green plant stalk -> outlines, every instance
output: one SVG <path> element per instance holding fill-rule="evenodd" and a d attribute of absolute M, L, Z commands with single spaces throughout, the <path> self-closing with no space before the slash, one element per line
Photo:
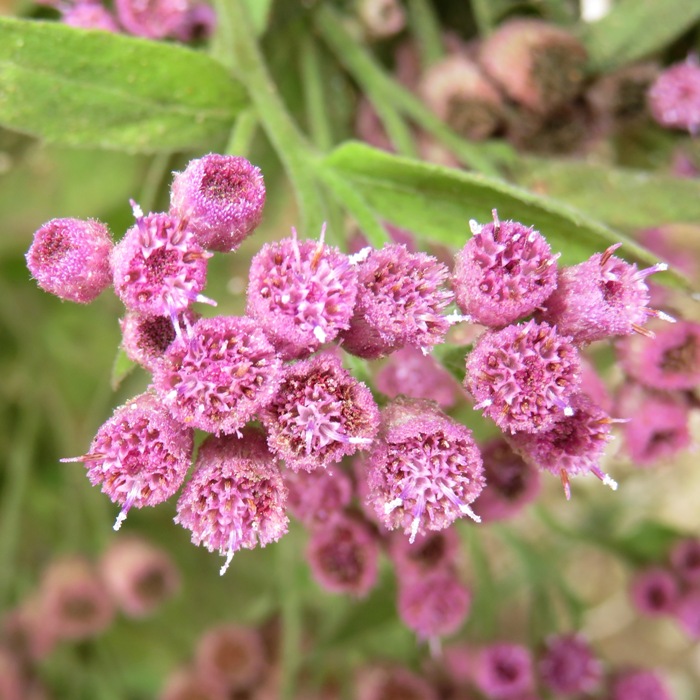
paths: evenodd
<path fill-rule="evenodd" d="M 156 154 L 152 157 L 143 181 L 140 198 L 138 203 L 145 212 L 153 211 L 157 211 L 158 195 L 165 176 L 168 172 L 172 153 L 165 152 Z"/>
<path fill-rule="evenodd" d="M 231 132 L 230 137 L 225 149 L 225 154 L 247 157 L 250 151 L 259 123 L 258 116 L 254 109 L 250 108 L 242 112 L 237 119 Z"/>
<path fill-rule="evenodd" d="M 427 0 L 408 0 L 408 12 L 410 29 L 418 44 L 421 56 L 421 65 L 425 68 L 441 60 L 445 54 L 440 25 L 431 3 Z"/>
<path fill-rule="evenodd" d="M 290 700 L 294 697 L 296 689 L 296 682 L 302 659 L 301 654 L 302 621 L 301 610 L 301 604 L 297 582 L 297 561 L 295 548 L 277 544 L 276 549 L 276 561 L 278 570 L 277 574 L 280 585 L 279 594 L 281 602 L 282 636 L 281 645 L 282 649 L 281 658 L 281 679 L 279 691 L 279 700 Z"/>
<path fill-rule="evenodd" d="M 315 38 L 308 32 L 303 38 L 300 55 L 301 71 L 305 105 L 311 139 L 317 148 L 322 152 L 330 151 L 335 143 L 332 126 L 328 113 L 319 51 Z"/>
<path fill-rule="evenodd" d="M 283 165 L 293 186 L 299 208 L 302 229 L 315 235 L 319 232 L 324 218 L 324 203 L 319 190 L 311 163 L 313 152 L 311 145 L 306 141 L 289 114 L 272 80 L 255 39 L 255 34 L 248 15 L 246 4 L 243 0 L 216 0 L 216 6 L 219 22 L 227 27 L 232 41 L 231 49 L 237 76 L 245 86 L 258 115 L 261 124 Z"/>

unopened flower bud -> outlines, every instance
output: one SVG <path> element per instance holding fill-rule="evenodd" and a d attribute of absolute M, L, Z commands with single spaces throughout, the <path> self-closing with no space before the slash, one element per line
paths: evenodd
<path fill-rule="evenodd" d="M 660 125 L 671 128 L 683 129 L 694 135 L 700 126 L 700 64 L 696 56 L 692 56 L 683 62 L 677 63 L 662 72 L 651 87 L 648 93 L 649 107 L 653 117 Z"/>

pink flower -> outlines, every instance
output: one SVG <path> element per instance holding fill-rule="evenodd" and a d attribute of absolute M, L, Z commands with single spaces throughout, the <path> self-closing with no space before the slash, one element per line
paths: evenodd
<path fill-rule="evenodd" d="M 437 690 L 423 678 L 410 670 L 398 666 L 388 667 L 376 666 L 360 669 L 357 677 L 355 700 L 438 700 Z"/>
<path fill-rule="evenodd" d="M 8 650 L 0 647 L 0 696 L 5 700 L 22 700 L 26 698 L 25 691 L 25 681 L 21 665 L 18 659 Z"/>
<path fill-rule="evenodd" d="M 218 434 L 236 432 L 273 399 L 280 382 L 281 363 L 273 348 L 256 322 L 246 317 L 220 316 L 212 318 L 202 318 L 193 325 L 189 334 L 178 339 L 170 345 L 162 361 L 154 369 L 154 385 L 165 405 L 175 418 L 185 424 Z"/>
<path fill-rule="evenodd" d="M 610 700 L 673 700 L 673 697 L 655 672 L 647 670 L 629 670 L 620 674 L 613 680 L 612 684 Z"/>
<path fill-rule="evenodd" d="M 671 614 L 680 597 L 680 589 L 676 578 L 672 572 L 660 567 L 653 567 L 637 573 L 634 577 L 630 589 L 631 599 L 636 609 L 643 614 L 654 617 L 663 616 Z"/>
<path fill-rule="evenodd" d="M 529 315 L 547 299 L 556 287 L 557 273 L 556 259 L 543 236 L 536 230 L 513 221 L 499 222 L 496 210 L 493 210 L 494 223 L 481 226 L 474 221 L 470 222 L 473 236 L 456 256 L 452 281 L 458 307 L 476 323 L 498 328 Z"/>
<path fill-rule="evenodd" d="M 206 283 L 207 260 L 212 255 L 205 251 L 184 228 L 184 223 L 165 214 L 150 214 L 144 217 L 138 207 L 134 205 L 137 224 L 128 231 L 112 252 L 111 261 L 116 293 L 128 309 L 149 315 L 170 317 L 178 331 L 176 316 L 196 301 L 216 304 L 200 294 Z"/>
<path fill-rule="evenodd" d="M 264 245 L 251 263 L 247 296 L 247 313 L 259 323 L 284 359 L 307 357 L 325 343 L 334 340 L 340 331 L 348 328 L 353 313 L 357 292 L 357 274 L 348 257 L 335 248 L 323 244 L 324 230 L 319 241 L 309 240 L 299 243 L 294 228 L 293 235 L 279 242 Z"/>
<path fill-rule="evenodd" d="M 287 508 L 292 515 L 306 525 L 309 526 L 325 522 L 337 512 L 341 511 L 350 503 L 353 493 L 353 485 L 349 476 L 339 467 L 310 471 L 287 471 L 284 475 L 284 480 L 288 490 Z"/>
<path fill-rule="evenodd" d="M 261 171 L 243 157 L 227 155 L 209 154 L 199 159 L 191 160 L 184 171 L 175 174 L 171 189 L 171 215 L 185 221 L 187 229 L 193 233 L 196 240 L 203 248 L 222 252 L 235 251 L 245 238 L 253 232 L 260 222 L 266 197 L 266 191 Z"/>
<path fill-rule="evenodd" d="M 700 539 L 696 537 L 685 538 L 676 543 L 671 550 L 670 555 L 671 566 L 675 574 L 685 583 L 692 586 L 700 585 Z"/>
<path fill-rule="evenodd" d="M 112 278 L 108 259 L 114 246 L 106 225 L 94 220 L 52 219 L 35 232 L 33 241 L 26 255 L 28 269 L 42 289 L 63 299 L 80 303 L 89 303 L 110 285 Z"/>
<path fill-rule="evenodd" d="M 268 446 L 285 462 L 286 466 L 296 471 L 303 469 L 309 471 L 339 462 L 345 456 L 353 454 L 360 448 L 366 449 L 371 445 L 378 428 L 379 412 L 370 390 L 342 367 L 340 359 L 329 351 L 287 367 L 276 396 L 261 416 L 268 431 Z"/>
<path fill-rule="evenodd" d="M 264 435 L 253 428 L 243 428 L 240 436 L 208 437 L 200 447 L 192 477 L 183 490 L 177 505 L 176 522 L 192 532 L 191 540 L 194 545 L 204 545 L 209 552 L 217 551 L 226 558 L 220 574 L 225 573 L 235 552 L 242 548 L 249 549 L 276 541 L 287 532 L 288 519 L 284 511 L 287 492 L 273 456 L 268 452 Z"/>
<path fill-rule="evenodd" d="M 690 589 L 681 595 L 672 613 L 678 622 L 691 639 L 696 640 L 700 640 L 700 589 Z"/>
<path fill-rule="evenodd" d="M 603 673 L 602 664 L 596 657 L 587 641 L 582 637 L 576 634 L 562 634 L 549 637 L 546 641 L 546 646 L 538 665 L 540 676 L 544 685 L 552 692 L 564 695 L 593 692 L 599 684 Z"/>
<path fill-rule="evenodd" d="M 100 4 L 99 0 L 76 0 L 73 2 L 69 2 L 65 4 L 60 4 L 56 7 L 63 15 L 62 20 L 64 24 L 71 26 L 87 29 L 94 29 L 112 32 L 120 32 L 119 27 L 112 13 Z"/>
<path fill-rule="evenodd" d="M 183 22 L 178 29 L 176 37 L 179 41 L 186 43 L 195 42 L 208 39 L 213 33 L 216 27 L 217 21 L 216 13 L 213 7 L 206 2 L 201 2 L 191 6 L 188 10 Z"/>
<path fill-rule="evenodd" d="M 190 4 L 188 0 L 115 0 L 115 7 L 119 21 L 126 31 L 130 34 L 151 39 L 162 39 L 176 34 L 179 28 L 185 21 Z"/>
<path fill-rule="evenodd" d="M 490 331 L 481 336 L 472 352 L 467 356 L 465 385 L 477 402 L 475 408 L 480 409 L 505 432 L 538 432 L 547 430 L 556 422 L 571 414 L 570 397 L 577 391 L 580 381 L 580 359 L 570 337 L 560 334 L 546 323 L 539 324 L 531 321 L 524 325 L 511 325 L 499 331 Z"/>
<path fill-rule="evenodd" d="M 470 506 L 484 487 L 481 456 L 469 430 L 443 414 L 434 403 L 424 400 L 398 398 L 383 409 L 381 432 L 366 462 L 369 493 L 368 501 L 386 527 L 390 529 L 401 528 L 413 542 L 418 534 L 446 528 L 457 518 L 467 515 L 478 521 Z"/>
<path fill-rule="evenodd" d="M 100 573 L 107 589 L 120 608 L 127 616 L 138 618 L 153 614 L 159 606 L 174 596 L 180 587 L 180 575 L 174 563 L 167 553 L 140 537 L 123 537 L 111 543 L 101 558 L 99 566 Z"/>
<path fill-rule="evenodd" d="M 543 320 L 556 325 L 560 333 L 571 336 L 577 345 L 583 345 L 598 340 L 635 333 L 650 334 L 643 326 L 649 317 L 658 317 L 668 321 L 674 320 L 664 313 L 648 308 L 650 296 L 649 289 L 645 280 L 649 275 L 667 269 L 667 264 L 661 263 L 642 270 L 612 254 L 621 244 L 610 246 L 604 253 L 594 254 L 589 260 L 574 266 L 564 268 L 559 272 L 556 289 L 543 304 L 543 311 L 538 316 Z"/>
<path fill-rule="evenodd" d="M 496 643 L 482 649 L 479 655 L 474 675 L 474 681 L 481 692 L 494 700 L 499 700 L 505 698 L 516 698 L 520 695 L 532 690 L 534 685 L 533 664 L 530 650 L 523 646 L 517 644 L 503 643 Z"/>
<path fill-rule="evenodd" d="M 80 457 L 60 460 L 64 462 L 79 461 L 86 463 L 88 478 L 93 485 L 102 484 L 102 490 L 114 502 L 123 505 L 114 526 L 115 531 L 119 529 L 131 507 L 154 506 L 167 500 L 179 489 L 190 466 L 193 448 L 193 431 L 177 423 L 152 392 L 147 392 L 134 398 L 114 411 L 113 416 L 101 426 L 92 442 L 88 453 Z"/>
<path fill-rule="evenodd" d="M 649 107 L 653 117 L 660 125 L 671 128 L 683 129 L 694 135 L 700 126 L 700 67 L 696 56 L 691 56 L 683 62 L 677 63 L 668 68 L 660 74 L 650 89 L 648 95 Z"/>
<path fill-rule="evenodd" d="M 456 566 L 460 552 L 461 546 L 458 534 L 454 528 L 450 527 L 439 531 L 429 531 L 416 537 L 415 541 L 411 542 L 401 533 L 393 533 L 389 538 L 389 554 L 395 566 L 397 578 L 401 579 L 405 577 L 426 575 L 432 571 Z"/>
<path fill-rule="evenodd" d="M 312 529 L 306 552 L 313 577 L 321 587 L 330 592 L 350 594 L 359 598 L 365 597 L 374 586 L 377 578 L 379 549 L 375 534 L 367 523 L 358 517 L 350 516 L 340 512 L 330 517 L 327 522 Z"/>
<path fill-rule="evenodd" d="M 571 397 L 570 405 L 573 413 L 553 425 L 549 430 L 538 433 L 515 433 L 509 439 L 512 446 L 526 461 L 535 467 L 547 471 L 561 478 L 567 499 L 570 498 L 569 478 L 590 472 L 615 491 L 617 483 L 600 469 L 599 464 L 608 441 L 612 439 L 611 425 L 614 421 L 584 394 L 578 394 Z"/>
<path fill-rule="evenodd" d="M 373 250 L 358 266 L 358 295 L 350 328 L 342 333 L 343 348 L 352 354 L 368 359 L 383 357 L 407 345 L 427 351 L 442 341 L 451 323 L 442 313 L 453 300 L 453 294 L 443 287 L 450 275 L 447 267 L 425 253 L 409 253 L 405 246 L 391 243 L 380 250 Z"/>

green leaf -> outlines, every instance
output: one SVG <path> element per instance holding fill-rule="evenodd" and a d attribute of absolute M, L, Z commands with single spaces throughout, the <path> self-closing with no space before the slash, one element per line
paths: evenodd
<path fill-rule="evenodd" d="M 632 531 L 613 541 L 615 549 L 626 556 L 634 563 L 638 565 L 657 564 L 663 561 L 674 542 L 681 538 L 683 534 L 675 529 L 661 523 L 649 520 L 645 520 L 639 523 Z"/>
<path fill-rule="evenodd" d="M 128 357 L 125 351 L 120 347 L 116 354 L 112 368 L 110 383 L 113 390 L 116 391 L 119 387 L 121 383 L 138 365 Z"/>
<path fill-rule="evenodd" d="M 181 46 L 103 32 L 78 29 L 61 24 L 0 18 L 0 124 L 59 144 L 121 149 L 134 152 L 151 152 L 189 148 L 230 129 L 235 117 L 246 104 L 245 92 L 224 67 L 206 55 Z"/>
<path fill-rule="evenodd" d="M 269 18 L 273 0 L 245 0 L 250 18 L 255 31 L 256 36 L 261 36 L 265 31 L 268 25 Z"/>
<path fill-rule="evenodd" d="M 700 4 L 695 0 L 671 0 L 663 3 L 658 0 L 622 0 L 615 5 L 610 13 L 599 21 L 586 25 L 582 37 L 589 54 L 589 67 L 592 72 L 606 72 L 646 56 L 665 47 L 669 43 L 678 37 L 700 19 Z"/>
<path fill-rule="evenodd" d="M 411 231 L 419 237 L 460 248 L 470 235 L 468 223 L 471 218 L 484 223 L 491 219 L 491 209 L 497 209 L 501 219 L 513 219 L 534 227 L 543 233 L 555 251 L 561 251 L 563 264 L 576 264 L 614 243 L 625 241 L 625 257 L 646 264 L 656 263 L 656 257 L 623 235 L 563 203 L 541 197 L 525 190 L 486 176 L 433 165 L 392 155 L 358 143 L 346 143 L 325 158 L 325 165 L 335 170 L 376 213 L 389 222 Z M 683 277 L 667 274 L 679 284 L 687 284 Z"/>

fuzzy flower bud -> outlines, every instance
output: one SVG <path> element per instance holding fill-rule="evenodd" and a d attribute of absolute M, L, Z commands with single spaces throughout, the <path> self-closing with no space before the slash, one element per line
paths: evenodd
<path fill-rule="evenodd" d="M 149 315 L 170 317 L 178 333 L 176 315 L 186 309 L 194 302 L 215 303 L 200 294 L 206 283 L 207 260 L 212 255 L 203 250 L 183 227 L 183 222 L 161 213 L 144 216 L 138 206 L 134 205 L 137 222 L 125 235 L 112 253 L 111 262 L 116 293 L 128 309 Z"/>
<path fill-rule="evenodd" d="M 118 530 L 131 507 L 154 506 L 169 499 L 179 489 L 190 466 L 193 448 L 193 431 L 176 422 L 152 392 L 147 392 L 136 397 L 115 410 L 111 418 L 101 426 L 92 442 L 88 453 L 80 457 L 60 460 L 64 462 L 78 461 L 86 463 L 88 478 L 93 485 L 102 484 L 102 490 L 114 502 L 122 505 L 122 509 L 115 523 L 114 529 Z"/>
<path fill-rule="evenodd" d="M 676 543 L 671 550 L 670 555 L 671 566 L 674 572 L 685 584 L 697 587 L 700 582 L 700 538 L 685 538 Z"/>
<path fill-rule="evenodd" d="M 413 542 L 418 534 L 446 528 L 457 518 L 466 515 L 478 521 L 470 506 L 484 487 L 481 456 L 469 430 L 444 414 L 430 401 L 398 398 L 383 410 L 381 432 L 367 460 L 368 502 L 388 529 L 401 528 Z"/>
<path fill-rule="evenodd" d="M 419 348 L 427 353 L 434 345 L 442 341 L 451 323 L 441 312 L 453 301 L 453 294 L 443 287 L 449 276 L 447 267 L 425 253 L 409 253 L 405 246 L 391 243 L 380 250 L 373 250 L 358 267 L 358 294 L 353 318 L 349 329 L 342 333 L 343 348 L 352 354 L 368 359 L 382 357 L 407 345 Z"/>
<path fill-rule="evenodd" d="M 680 591 L 678 583 L 672 572 L 660 567 L 653 567 L 640 572 L 635 575 L 630 587 L 631 600 L 637 610 L 645 615 L 656 617 L 670 614 L 674 609 L 680 597 Z"/>
<path fill-rule="evenodd" d="M 584 394 L 577 394 L 571 398 L 570 405 L 573 412 L 557 422 L 547 431 L 536 433 L 515 433 L 509 439 L 512 446 L 531 465 L 560 477 L 568 500 L 570 497 L 569 478 L 591 472 L 614 491 L 618 484 L 600 469 L 599 464 L 608 441 L 612 439 L 611 424 L 615 421 Z"/>
<path fill-rule="evenodd" d="M 323 589 L 335 593 L 344 593 L 359 597 L 365 597 L 376 583 L 378 567 L 379 548 L 374 533 L 366 522 L 358 518 L 341 513 L 337 513 L 321 526 L 313 529 L 308 544 L 306 554 L 314 578 Z"/>
<path fill-rule="evenodd" d="M 192 544 L 205 546 L 209 552 L 217 551 L 226 558 L 220 574 L 225 573 L 235 552 L 241 548 L 250 549 L 276 541 L 287 532 L 288 519 L 284 511 L 287 492 L 274 459 L 269 453 L 262 433 L 246 427 L 239 438 L 234 436 L 208 437 L 200 448 L 192 477 L 183 490 L 177 505 L 176 522 L 192 532 Z"/>
<path fill-rule="evenodd" d="M 418 87 L 419 92 L 425 103 L 446 123 L 456 132 L 468 140 L 480 140 L 488 137 L 497 129 L 502 119 L 503 101 L 499 93 L 485 77 L 477 65 L 464 55 L 454 53 L 431 65 L 423 75 Z"/>
<path fill-rule="evenodd" d="M 650 89 L 648 95 L 649 107 L 653 117 L 660 125 L 670 128 L 684 129 L 695 136 L 700 126 L 700 66 L 697 56 L 691 56 L 686 61 L 675 64 L 664 71 L 660 74 Z"/>
<path fill-rule="evenodd" d="M 356 700 L 438 700 L 437 691 L 422 677 L 405 668 L 397 667 L 372 667 L 359 670 L 357 681 Z"/>
<path fill-rule="evenodd" d="M 306 525 L 310 526 L 327 521 L 333 514 L 342 510 L 350 503 L 353 493 L 353 485 L 351 479 L 340 467 L 332 469 L 317 469 L 311 472 L 303 471 L 296 472 L 288 471 L 284 474 L 285 483 L 288 489 L 287 509 L 297 519 Z"/>
<path fill-rule="evenodd" d="M 549 429 L 554 423 L 571 414 L 570 397 L 577 391 L 580 381 L 580 359 L 570 337 L 557 333 L 556 329 L 545 323 L 539 324 L 531 321 L 524 325 L 512 325 L 498 331 L 490 331 L 481 336 L 473 350 L 467 357 L 465 385 L 476 401 L 475 409 L 480 409 L 505 432 L 539 432 Z"/>
<path fill-rule="evenodd" d="M 507 643 L 497 643 L 482 649 L 479 654 L 474 674 L 474 681 L 480 691 L 493 700 L 498 700 L 517 697 L 533 689 L 534 682 L 533 663 L 531 653 L 527 648 L 520 645 Z"/>
<path fill-rule="evenodd" d="M 323 244 L 325 227 L 319 241 L 309 240 L 299 243 L 294 228 L 292 236 L 276 243 L 266 244 L 254 258 L 251 264 L 247 294 L 247 313 L 265 330 L 270 340 L 284 359 L 305 357 L 316 351 L 321 345 L 334 340 L 340 331 L 348 328 L 353 313 L 357 292 L 357 274 L 348 257 L 335 248 Z"/>
<path fill-rule="evenodd" d="M 479 54 L 480 64 L 489 77 L 495 81 L 512 100 L 534 111 L 544 114 L 568 102 L 582 90 L 585 74 L 587 54 L 582 43 L 571 33 L 557 26 L 536 19 L 517 19 L 503 23 L 482 43 Z"/>
<path fill-rule="evenodd" d="M 658 317 L 668 321 L 674 320 L 665 314 L 648 308 L 650 296 L 645 278 L 652 274 L 668 268 L 664 262 L 642 270 L 612 254 L 621 244 L 610 246 L 604 253 L 594 254 L 590 259 L 577 265 L 560 270 L 556 289 L 543 304 L 543 310 L 539 318 L 557 326 L 560 333 L 572 336 L 574 342 L 579 345 L 615 336 L 625 336 L 633 333 L 650 334 L 643 326 L 649 317 Z"/>
<path fill-rule="evenodd" d="M 620 674 L 613 680 L 611 689 L 610 700 L 674 700 L 672 696 L 659 676 L 655 672 L 647 670 L 629 670 Z"/>
<path fill-rule="evenodd" d="M 500 222 L 494 209 L 494 223 L 481 226 L 474 221 L 470 222 L 473 236 L 456 256 L 452 283 L 458 305 L 474 322 L 493 327 L 501 327 L 529 315 L 549 297 L 556 287 L 557 270 L 556 259 L 543 236 L 535 230 L 513 221 Z"/>
<path fill-rule="evenodd" d="M 268 446 L 283 460 L 290 469 L 311 471 L 337 462 L 361 448 L 367 449 L 373 440 L 379 426 L 379 411 L 369 389 L 342 367 L 340 359 L 329 351 L 287 367 L 276 395 L 261 417 L 268 431 Z"/>
<path fill-rule="evenodd" d="M 99 0 L 75 0 L 75 2 L 57 5 L 57 9 L 62 13 L 62 20 L 65 25 L 88 29 L 94 29 L 112 32 L 118 32 L 121 30 L 111 12 L 102 5 Z"/>
<path fill-rule="evenodd" d="M 181 337 L 171 344 L 162 361 L 154 369 L 154 384 L 168 409 L 182 423 L 217 434 L 236 432 L 273 398 L 280 382 L 280 360 L 256 322 L 246 317 L 221 316 L 212 318 L 202 318 L 193 325 L 189 337 Z"/>
<path fill-rule="evenodd" d="M 564 634 L 549 637 L 546 641 L 546 647 L 539 663 L 539 671 L 543 684 L 551 691 L 556 694 L 567 695 L 593 692 L 600 683 L 603 673 L 602 665 L 596 657 L 587 641 L 577 634 Z"/>
<path fill-rule="evenodd" d="M 450 527 L 439 531 L 429 531 L 416 537 L 415 541 L 411 542 L 401 533 L 394 532 L 389 538 L 389 554 L 396 568 L 397 578 L 416 576 L 424 576 L 439 569 L 447 569 L 456 565 L 460 551 L 460 540 L 455 528 Z"/>
<path fill-rule="evenodd" d="M 95 220 L 82 220 L 65 218 L 50 220 L 35 232 L 33 241 L 26 255 L 28 269 L 42 289 L 63 299 L 80 303 L 89 303 L 108 287 L 111 282 L 109 259 L 113 246 L 109 232 L 105 225 Z"/>
<path fill-rule="evenodd" d="M 129 617 L 140 618 L 150 615 L 156 611 L 159 606 L 172 597 L 180 587 L 180 576 L 175 564 L 165 551 L 138 537 L 122 537 L 112 543 L 102 555 L 99 566 L 101 576 L 107 589 L 122 611 Z"/>
<path fill-rule="evenodd" d="M 119 21 L 126 31 L 130 34 L 151 39 L 161 39 L 174 35 L 186 19 L 187 13 L 191 3 L 187 0 L 115 0 L 115 7 Z"/>
<path fill-rule="evenodd" d="M 171 215 L 186 220 L 188 230 L 193 232 L 197 241 L 203 248 L 223 252 L 235 251 L 245 238 L 253 232 L 260 222 L 266 196 L 262 172 L 245 158 L 237 156 L 210 154 L 191 161 L 183 172 L 175 174 L 171 189 Z"/>

